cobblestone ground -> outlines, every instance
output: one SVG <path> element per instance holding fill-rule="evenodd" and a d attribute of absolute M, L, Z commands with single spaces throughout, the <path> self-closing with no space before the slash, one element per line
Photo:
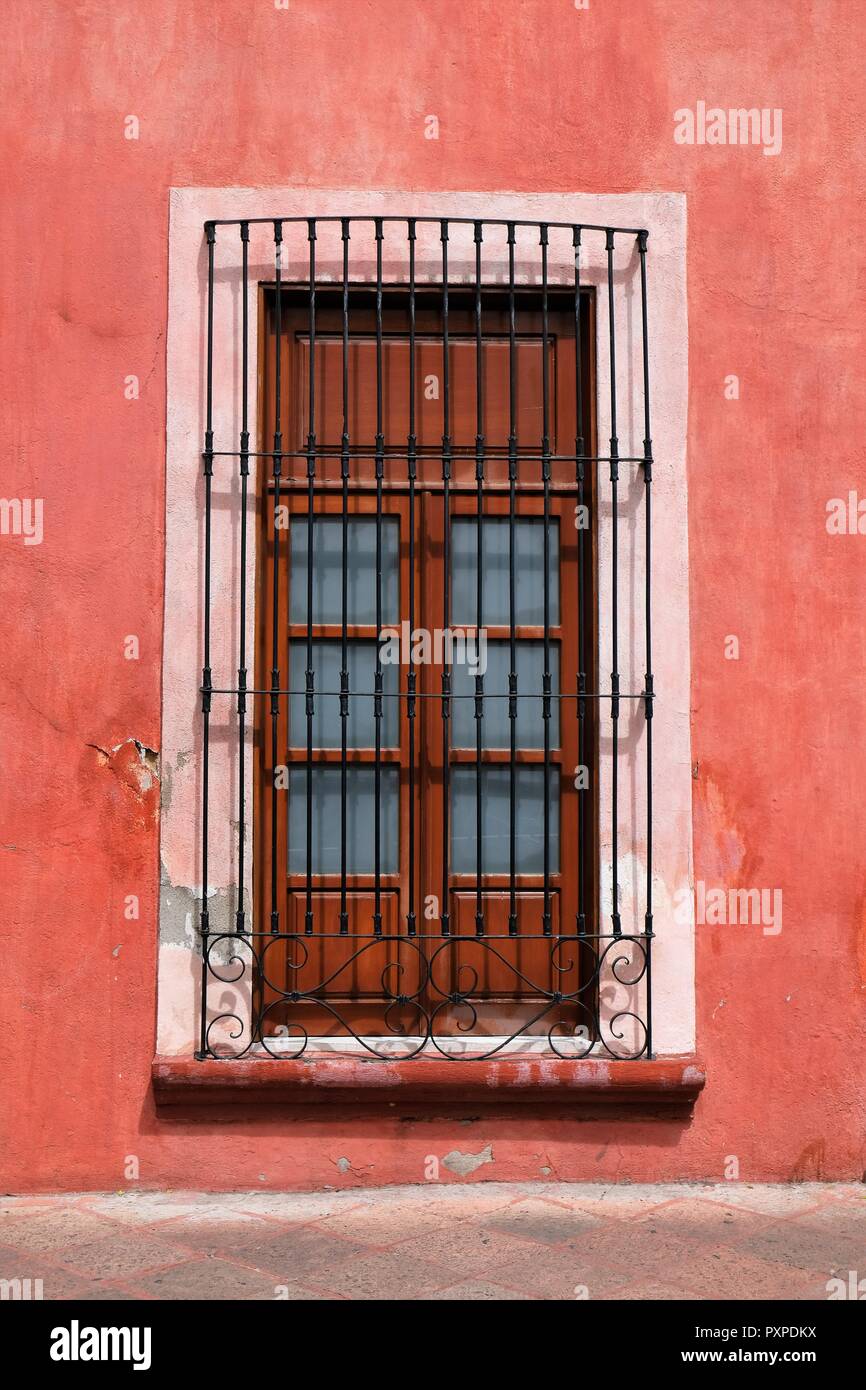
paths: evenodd
<path fill-rule="evenodd" d="M 4 1198 L 0 1203 L 0 1278 L 41 1280 L 43 1299 L 289 1299 L 509 1300 L 532 1299 L 828 1299 L 828 1281 L 838 1277 L 848 1289 L 866 1277 L 866 1188 L 862 1185 L 602 1185 L 451 1183 L 435 1185 L 306 1194 L 263 1192 L 222 1194 L 151 1191 Z"/>

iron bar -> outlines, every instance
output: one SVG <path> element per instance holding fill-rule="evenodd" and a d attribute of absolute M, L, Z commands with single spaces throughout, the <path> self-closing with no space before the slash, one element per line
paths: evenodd
<path fill-rule="evenodd" d="M 340 700 L 341 750 L 340 812 L 340 932 L 348 934 L 347 871 L 348 721 L 349 717 L 348 622 L 348 487 L 350 471 L 349 450 L 349 253 L 350 228 L 348 218 L 342 221 L 342 244 L 343 270 L 341 367 L 342 381 L 341 492 L 341 647 Z"/>
<path fill-rule="evenodd" d="M 599 455 L 550 453 L 549 458 L 551 463 L 611 463 L 610 455 Z M 322 445 L 317 447 L 316 458 L 338 458 L 342 456 L 342 447 Z M 441 448 L 433 449 L 416 445 L 415 454 L 416 459 L 440 459 Z M 350 459 L 375 459 L 375 450 L 360 446 L 349 451 Z M 408 457 L 408 450 L 396 445 L 386 447 L 384 453 L 387 458 L 401 460 Z M 451 461 L 471 461 L 475 459 L 474 451 L 464 451 L 452 447 Z M 540 454 L 538 450 L 528 449 L 515 455 L 518 462 L 538 461 Z M 644 467 L 645 455 L 635 456 L 618 455 L 618 464 L 629 463 Z M 488 443 L 485 450 L 488 459 L 508 457 L 506 451 Z M 284 459 L 297 458 L 307 460 L 309 451 L 305 449 L 293 451 L 281 451 L 280 457 Z M 240 451 L 236 450 L 214 451 L 213 457 L 237 458 Z M 273 458 L 273 451 L 250 451 L 249 458 Z"/>
<path fill-rule="evenodd" d="M 313 735 L 315 675 L 313 661 L 313 593 L 315 473 L 316 469 L 315 380 L 316 321 L 316 227 L 314 218 L 308 222 L 309 255 L 309 334 L 307 502 L 307 563 L 306 585 L 307 631 L 305 685 L 306 741 L 306 875 L 305 898 L 305 933 L 313 933 L 312 890 L 313 857 Z"/>
<path fill-rule="evenodd" d="M 444 219 L 440 225 L 442 252 L 442 361 L 443 423 L 442 446 L 443 510 L 443 629 L 448 631 L 450 615 L 451 517 L 450 513 L 451 451 L 451 435 L 449 352 L 448 223 Z M 447 652 L 443 652 L 442 691 L 442 783 L 443 787 L 442 808 L 442 901 L 440 909 L 440 923 L 442 934 L 448 936 L 450 929 L 450 881 L 449 877 L 450 843 L 450 723 L 451 669 L 447 659 Z"/>
<path fill-rule="evenodd" d="M 653 458 L 651 429 L 646 255 L 647 249 L 647 232 L 639 232 L 637 237 L 640 261 L 642 345 L 644 412 L 645 549 L 645 671 L 646 796 L 646 902 L 644 926 L 647 943 L 646 1000 L 647 1034 L 647 1055 L 652 1058 L 652 1001 L 651 940 L 653 936 L 653 791 L 652 743 L 654 694 L 652 659 L 651 596 L 652 582 L 652 480 Z"/>
<path fill-rule="evenodd" d="M 582 691 L 580 695 L 570 692 L 551 692 L 551 700 L 593 700 L 610 701 L 610 691 Z M 238 695 L 239 686 L 219 687 L 211 685 L 208 689 L 211 695 Z M 620 701 L 628 699 L 646 702 L 647 690 L 643 689 L 637 692 L 619 692 Z M 272 693 L 282 697 L 304 697 L 306 692 L 306 687 L 295 689 L 279 689 Z M 397 690 L 390 691 L 383 690 L 382 699 L 410 699 L 410 692 Z M 471 692 L 457 692 L 452 690 L 449 698 L 451 702 L 463 699 L 475 701 L 476 695 Z M 485 691 L 484 700 L 511 700 L 509 693 Z M 416 691 L 412 698 L 441 700 L 441 693 Z M 352 699 L 374 699 L 375 691 L 351 691 Z M 245 693 L 249 695 L 270 695 L 273 689 L 269 687 L 262 689 L 247 687 Z M 531 701 L 539 699 L 537 695 L 529 690 L 516 694 L 515 699 Z M 320 695 L 338 697 L 343 692 L 336 690 L 317 690 Z"/>
<path fill-rule="evenodd" d="M 475 654 L 478 658 L 475 679 L 476 771 L 476 934 L 484 935 L 483 886 L 482 759 L 484 703 L 484 679 L 480 667 L 480 637 L 483 627 L 483 577 L 482 554 L 483 550 L 484 468 L 484 417 L 482 335 L 482 294 L 481 285 L 483 228 L 481 223 L 476 223 L 474 231 L 475 253 L 476 448 L 476 630 L 477 634 Z"/>
<path fill-rule="evenodd" d="M 281 392 L 282 321 L 281 317 L 282 223 L 276 220 L 274 227 L 276 292 L 275 297 L 275 338 L 276 342 L 273 450 L 273 549 L 274 555 L 272 601 L 272 657 L 270 709 L 271 727 L 272 786 L 271 791 L 271 903 L 270 924 L 272 933 L 279 933 L 280 927 L 278 876 L 278 816 L 277 771 L 279 760 L 279 740 L 278 735 L 279 699 L 276 693 L 280 686 L 280 655 L 279 588 L 280 554 L 279 531 L 280 486 L 282 463 Z"/>
<path fill-rule="evenodd" d="M 543 532 L 543 645 L 542 707 L 544 760 L 543 793 L 543 930 L 545 934 L 551 934 L 550 859 L 550 759 L 551 683 L 550 660 L 550 417 L 548 355 L 549 322 L 548 317 L 548 229 L 543 223 L 540 230 L 542 273 L 542 428 Z"/>
<path fill-rule="evenodd" d="M 610 470 L 612 515 L 611 520 L 611 644 L 612 652 L 611 697 L 612 738 L 611 775 L 612 925 L 615 933 L 621 932 L 621 921 L 619 909 L 618 858 L 618 735 L 619 705 L 618 634 L 618 454 L 615 331 L 615 305 L 613 273 L 614 234 L 609 229 L 606 238 L 608 285 L 610 394 Z"/>
<path fill-rule="evenodd" d="M 383 410 L 382 262 L 383 222 L 377 218 L 375 225 L 376 253 L 376 457 L 375 461 L 376 483 L 376 640 L 374 710 L 375 738 L 374 805 L 374 932 L 382 932 L 381 893 L 381 770 L 383 702 L 383 671 L 381 657 L 381 637 L 383 622 L 382 599 L 382 523 L 384 459 Z"/>
<path fill-rule="evenodd" d="M 410 631 L 415 627 L 415 553 L 416 505 L 416 426 L 415 261 L 416 229 L 414 219 L 409 219 L 407 226 L 409 261 L 408 422 L 407 465 L 409 496 L 409 584 L 408 602 Z M 416 675 L 413 664 L 410 660 L 407 673 L 406 710 L 408 725 L 408 760 L 409 830 L 407 899 L 407 930 L 412 937 L 416 930 L 415 896 L 416 854 L 416 803 Z"/>
<path fill-rule="evenodd" d="M 509 327 L 509 430 L 508 447 L 509 509 L 508 516 L 509 538 L 509 711 L 509 933 L 515 936 L 518 931 L 516 892 L 516 814 L 517 692 L 516 598 L 515 537 L 516 511 L 516 488 L 518 476 L 516 420 L 516 316 L 515 293 L 515 223 L 508 223 L 507 230 L 509 294 L 508 301 Z M 480 552 L 476 560 L 480 568 L 483 561 Z"/>
<path fill-rule="evenodd" d="M 578 720 L 578 770 L 576 775 L 580 784 L 578 795 L 578 893 L 577 934 L 582 935 L 586 929 L 586 881 L 587 873 L 586 834 L 587 818 L 585 809 L 587 788 L 582 785 L 588 744 L 586 710 L 586 627 L 584 597 L 585 569 L 586 560 L 584 519 L 588 519 L 585 497 L 585 440 L 583 406 L 580 258 L 581 244 L 581 227 L 575 226 L 573 230 L 574 274 L 575 405 L 575 475 L 577 490 L 577 510 L 575 516 L 577 527 L 577 589 L 578 659 L 576 713 Z"/>
<path fill-rule="evenodd" d="M 210 931 L 208 903 L 209 869 L 208 857 L 209 837 L 209 752 L 212 675 L 210 649 L 211 609 L 211 551 L 213 448 L 213 330 L 214 300 L 214 256 L 215 234 L 213 224 L 206 224 L 208 267 L 207 290 L 206 397 L 206 416 L 203 461 L 205 500 L 203 658 L 201 691 L 202 709 L 202 889 L 200 913 L 200 926 L 202 961 L 202 980 L 200 1014 L 200 1056 L 206 1055 L 208 1043 L 207 1022 L 207 967 Z"/>
<path fill-rule="evenodd" d="M 238 692 L 237 699 L 238 729 L 238 876 L 236 910 L 236 930 L 242 934 L 246 926 L 244 913 L 246 784 L 245 751 L 247 669 L 246 665 L 247 543 L 247 525 L 249 457 L 248 382 L 249 360 L 248 252 L 249 232 L 248 224 L 242 223 L 240 230 L 242 249 L 242 318 L 241 397 L 240 472 L 241 494 L 239 636 Z"/>
<path fill-rule="evenodd" d="M 581 228 L 585 231 L 611 232 L 616 235 L 637 237 L 644 229 L 621 227 L 612 228 L 608 225 L 581 222 Z M 285 224 L 299 224 L 309 222 L 309 216 L 265 216 L 243 219 L 250 225 L 271 224 L 278 220 Z M 537 230 L 540 224 L 538 220 L 486 218 L 482 219 L 483 225 L 505 227 L 526 227 Z M 361 223 L 406 223 L 404 215 L 387 215 L 353 215 L 349 220 Z M 415 216 L 412 220 L 416 224 L 441 226 L 442 216 Z M 450 225 L 474 226 L 478 218 L 449 216 L 447 220 Z M 203 225 L 207 227 L 239 225 L 240 219 L 211 219 Z M 548 220 L 546 224 L 550 229 L 572 231 L 575 223 Z M 339 223 L 346 219 L 340 213 L 315 217 L 318 223 Z"/>

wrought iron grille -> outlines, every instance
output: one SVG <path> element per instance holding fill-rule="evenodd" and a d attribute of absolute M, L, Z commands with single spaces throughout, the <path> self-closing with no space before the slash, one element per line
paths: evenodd
<path fill-rule="evenodd" d="M 205 224 L 207 267 L 206 419 L 203 458 L 202 848 L 200 1058 L 264 1055 L 290 1062 L 324 1049 L 392 1060 L 430 1052 L 462 1060 L 529 1048 L 567 1061 L 592 1054 L 627 1059 L 652 1056 L 652 879 L 651 446 L 645 229 L 489 219 L 354 216 L 210 221 Z M 447 634 L 454 596 L 455 497 L 463 496 L 461 544 L 474 530 L 473 619 L 477 653 L 486 614 L 485 526 L 497 518 L 508 608 L 501 645 L 504 679 L 495 690 L 478 662 L 472 679 L 456 679 L 452 648 L 446 647 L 435 689 L 421 680 L 411 660 L 392 682 L 385 671 L 388 497 L 402 492 L 409 626 L 418 619 L 419 495 L 434 476 L 442 516 L 439 611 Z M 212 924 L 209 849 L 215 826 L 210 791 L 216 701 L 230 701 L 236 718 L 236 852 L 231 925 Z M 645 901 L 624 928 L 620 893 L 620 720 L 625 700 L 641 709 L 645 789 Z M 620 689 L 621 470 L 629 486 L 642 479 L 645 677 L 642 690 Z M 240 550 L 236 682 L 212 669 L 213 587 L 214 479 L 233 482 Z M 617 332 L 615 255 L 625 251 L 640 282 L 643 453 L 620 453 L 617 425 Z M 349 530 L 356 489 L 369 496 L 376 657 L 365 681 L 353 670 Z M 239 373 L 237 434 L 215 438 L 215 258 L 227 255 L 238 278 L 239 306 L 227 336 Z M 541 606 L 534 675 L 521 675 L 517 592 L 522 582 L 521 500 L 530 495 L 541 523 Z M 255 292 L 263 277 L 251 277 L 250 234 L 270 244 L 273 268 L 260 307 L 276 343 L 270 417 L 256 422 L 250 398 L 255 355 Z M 585 309 L 593 294 L 605 297 L 610 436 L 607 453 L 590 438 Z M 554 641 L 556 507 L 564 499 L 575 509 L 575 589 L 561 600 L 578 619 L 573 670 Z M 550 364 L 551 306 L 574 317 L 574 439 L 553 438 L 554 391 L 563 389 Z M 353 315 L 362 300 L 371 319 L 373 443 L 351 437 Z M 521 305 L 533 295 L 541 363 L 538 437 L 529 444 L 517 420 L 521 380 Z M 404 317 L 407 427 L 402 439 L 387 438 L 386 306 L 399 301 Z M 504 708 L 508 733 L 495 765 L 502 822 L 499 888 L 490 889 L 485 723 Z M 594 871 L 599 727 L 609 717 L 609 899 L 604 918 Z M 327 549 L 338 579 L 337 678 L 327 673 L 317 621 L 314 569 Z M 392 700 L 405 724 L 398 802 L 399 886 L 388 854 L 386 725 Z M 589 773 L 578 793 L 574 842 L 566 844 L 557 791 L 571 771 L 554 756 L 563 719 L 577 721 L 578 766 Z M 496 308 L 507 437 L 492 440 L 486 427 L 485 323 Z M 327 306 L 339 385 L 340 440 L 320 436 L 322 308 Z M 442 441 L 422 442 L 417 431 L 422 344 L 439 362 Z M 281 342 L 289 292 L 305 304 L 306 379 L 286 381 Z M 351 723 L 360 707 L 372 712 L 371 789 L 353 813 Z M 438 717 L 440 784 L 436 825 L 417 819 L 431 709 Z M 258 497 L 273 554 L 264 584 L 249 577 L 249 502 Z M 537 723 L 533 771 L 542 788 L 527 812 L 518 753 L 519 724 L 527 711 Z M 255 604 L 269 601 L 269 670 L 250 671 L 249 585 Z M 598 671 L 586 586 L 598 583 L 613 664 L 606 689 Z M 338 711 L 327 807 L 316 759 L 323 703 Z M 458 303 L 474 339 L 474 381 L 457 381 L 452 321 Z M 370 872 L 360 895 L 351 858 L 352 814 L 364 821 L 372 820 Z M 269 809 L 252 838 L 252 859 L 268 859 L 267 881 L 249 898 L 252 787 L 258 776 Z M 475 438 L 470 448 L 453 433 L 456 386 L 474 394 Z M 452 762 L 456 711 L 466 701 L 474 722 L 474 759 Z M 607 279 L 589 286 L 581 281 L 581 253 L 589 238 L 602 238 Z M 305 395 L 306 439 L 284 438 L 285 400 L 291 390 Z M 286 576 L 291 563 L 302 632 L 288 662 Z M 420 835 L 438 841 L 438 884 L 419 881 Z M 525 816 L 537 816 L 540 856 L 529 873 L 520 858 Z M 455 776 L 463 792 L 460 826 L 474 826 L 471 873 L 455 834 Z M 338 863 L 326 888 L 315 844 L 328 824 Z M 578 873 L 576 912 L 566 921 L 558 909 L 558 886 L 571 871 Z M 607 527 L 608 576 L 587 569 L 592 536 Z M 281 838 L 289 834 L 298 916 L 289 911 Z M 327 545 L 316 529 L 327 494 L 333 526 Z M 419 328 L 420 305 L 435 306 L 436 332 Z M 300 752 L 288 753 L 285 725 L 303 730 Z M 350 259 L 358 245 L 367 257 L 361 274 Z M 455 920 L 455 894 L 472 907 Z M 292 498 L 291 528 L 277 520 Z M 286 765 L 290 782 L 280 786 L 274 770 Z M 294 798 L 292 816 L 279 799 Z"/>

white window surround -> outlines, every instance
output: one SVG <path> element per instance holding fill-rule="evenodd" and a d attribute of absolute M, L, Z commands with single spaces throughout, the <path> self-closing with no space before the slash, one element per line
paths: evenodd
<path fill-rule="evenodd" d="M 694 1052 L 694 925 L 682 907 L 692 902 L 692 839 L 686 434 L 688 399 L 685 195 L 676 193 L 566 194 L 333 190 L 305 188 L 173 189 L 170 194 L 166 474 L 166 570 L 163 672 L 160 926 L 157 1053 L 189 1057 L 198 1045 L 201 965 L 197 933 L 201 867 L 201 714 L 197 691 L 202 667 L 203 491 L 201 460 L 204 433 L 207 262 L 202 223 L 223 218 L 404 215 L 570 222 L 648 228 L 647 272 L 653 452 L 653 669 L 655 674 L 653 876 L 653 1029 L 656 1056 Z M 232 930 L 237 851 L 237 716 L 233 697 L 215 696 L 211 721 L 209 896 L 212 930 Z M 240 492 L 236 459 L 216 459 L 214 468 L 212 559 L 212 665 L 216 687 L 236 684 Z M 625 701 L 619 725 L 619 872 L 623 931 L 641 930 L 645 899 L 644 720 L 641 702 Z M 237 450 L 240 425 L 240 243 L 236 228 L 218 229 L 215 256 L 214 448 Z M 619 547 L 620 674 L 623 691 L 643 687 L 643 483 L 641 470 L 621 468 Z M 617 423 L 621 455 L 640 455 L 643 437 L 639 259 L 623 237 L 616 240 Z M 257 282 L 274 278 L 271 229 L 251 229 L 249 276 L 250 313 L 249 416 L 253 432 L 257 416 Z M 609 496 L 604 465 L 599 470 L 599 670 L 609 672 Z M 601 911 L 610 929 L 610 723 L 601 709 Z M 609 434 L 608 304 L 606 292 L 596 296 L 598 440 L 603 454 Z M 604 235 L 586 232 L 581 249 L 581 282 L 607 287 Z M 449 248 L 450 279 L 474 281 L 473 229 L 452 229 Z M 256 486 L 252 460 L 248 522 L 247 650 L 253 654 Z M 339 230 L 317 242 L 317 276 L 340 280 Z M 518 282 L 538 282 L 537 233 L 516 240 Z M 573 285 L 573 261 L 551 234 L 549 283 Z M 210 984 L 221 1011 L 247 1015 L 248 970 L 243 989 Z M 491 233 L 484 246 L 485 282 L 501 281 L 507 269 L 505 240 L 498 247 Z M 306 258 L 306 229 L 284 228 L 286 277 Z M 441 264 L 419 230 L 417 281 L 438 276 Z M 247 742 L 246 899 L 251 896 L 251 736 Z M 375 275 L 372 228 L 366 276 Z M 353 234 L 353 278 L 358 277 L 358 248 Z M 386 238 L 383 273 L 390 275 Z"/>

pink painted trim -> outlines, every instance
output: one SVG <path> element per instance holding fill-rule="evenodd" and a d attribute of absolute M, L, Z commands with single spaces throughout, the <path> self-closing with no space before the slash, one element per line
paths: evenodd
<path fill-rule="evenodd" d="M 344 1102 L 357 1103 L 433 1100 L 510 1103 L 521 1102 L 578 1101 L 691 1105 L 706 1083 L 703 1066 L 694 1055 L 635 1061 L 606 1061 L 599 1059 L 561 1062 L 545 1057 L 454 1061 L 436 1057 L 387 1062 L 357 1058 L 312 1056 L 300 1062 L 261 1058 L 225 1061 L 156 1056 L 151 1069 L 156 1104 L 171 1106 L 211 1104 Z"/>

